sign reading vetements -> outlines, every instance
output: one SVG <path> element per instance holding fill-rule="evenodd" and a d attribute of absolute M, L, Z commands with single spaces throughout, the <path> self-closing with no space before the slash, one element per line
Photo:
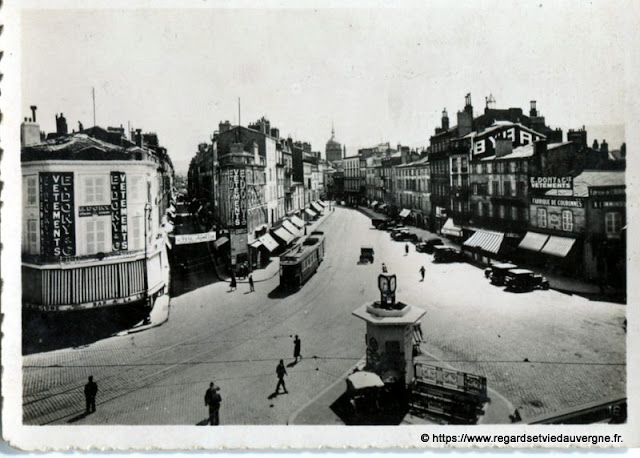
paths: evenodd
<path fill-rule="evenodd" d="M 243 228 L 247 226 L 246 213 L 246 184 L 245 169 L 230 169 L 228 177 L 229 189 L 230 210 L 229 215 L 229 227 L 234 228 Z"/>
<path fill-rule="evenodd" d="M 46 257 L 55 256 L 72 256 L 76 255 L 75 240 L 74 194 L 73 172 L 39 172 L 40 221 L 40 233 L 41 255 Z"/>
<path fill-rule="evenodd" d="M 530 178 L 531 189 L 542 189 L 546 190 L 551 189 L 560 189 L 569 190 L 573 189 L 573 177 L 569 176 L 565 177 L 547 177 L 535 176 Z"/>
<path fill-rule="evenodd" d="M 111 172 L 111 178 L 110 182 L 111 190 L 111 212 L 112 234 L 112 245 L 114 251 L 123 251 L 128 249 L 127 201 L 126 174 L 121 172 Z"/>

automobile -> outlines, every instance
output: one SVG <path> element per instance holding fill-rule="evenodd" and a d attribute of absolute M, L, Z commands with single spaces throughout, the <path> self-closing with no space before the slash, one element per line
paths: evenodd
<path fill-rule="evenodd" d="M 393 220 L 391 220 L 387 218 L 372 218 L 371 221 L 374 228 L 379 229 L 384 229 L 384 226 Z"/>
<path fill-rule="evenodd" d="M 433 254 L 434 255 L 433 262 L 453 262 L 460 261 L 462 258 L 460 251 L 455 248 L 437 245 L 432 248 L 434 249 Z"/>
<path fill-rule="evenodd" d="M 361 246 L 359 263 L 363 263 L 367 262 L 372 263 L 374 262 L 374 248 L 371 246 Z"/>
<path fill-rule="evenodd" d="M 517 291 L 529 291 L 535 289 L 549 290 L 549 283 L 547 279 L 541 275 L 537 274 L 530 270 L 517 268 L 518 269 L 512 269 L 507 272 L 505 279 L 505 283 L 506 289 Z"/>
<path fill-rule="evenodd" d="M 403 223 L 394 221 L 393 223 L 388 223 L 390 224 L 386 225 L 386 230 L 392 233 L 395 231 L 402 229 L 408 229 L 404 225 Z"/>
<path fill-rule="evenodd" d="M 324 231 L 316 230 L 315 230 L 311 232 L 311 235 L 324 235 Z"/>
<path fill-rule="evenodd" d="M 444 246 L 442 239 L 438 238 L 433 238 L 421 242 L 416 245 L 416 251 L 430 254 L 434 252 L 434 246 Z"/>
<path fill-rule="evenodd" d="M 407 229 L 403 229 L 395 232 L 392 234 L 392 238 L 397 241 L 410 241 L 415 242 L 419 240 L 419 238 L 417 234 L 411 232 Z"/>
<path fill-rule="evenodd" d="M 514 269 L 518 269 L 517 265 L 510 263 L 497 263 L 488 267 L 485 271 L 485 277 L 489 278 L 490 282 L 494 285 L 503 286 L 505 282 L 505 278 L 508 271 Z"/>

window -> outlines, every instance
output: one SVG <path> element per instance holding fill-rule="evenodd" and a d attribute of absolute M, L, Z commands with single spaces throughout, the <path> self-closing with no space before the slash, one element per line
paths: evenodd
<path fill-rule="evenodd" d="M 617 212 L 610 212 L 605 214 L 605 229 L 607 236 L 618 236 L 621 230 L 622 220 L 621 214 Z"/>
<path fill-rule="evenodd" d="M 510 196 L 512 195 L 511 188 L 511 183 L 510 181 L 506 181 L 503 183 L 504 189 L 504 195 L 506 196 Z"/>
<path fill-rule="evenodd" d="M 478 202 L 477 209 L 477 215 L 479 216 L 483 216 L 483 204 L 482 202 Z"/>
<path fill-rule="evenodd" d="M 523 181 L 518 181 L 516 184 L 516 195 L 519 197 L 524 197 L 525 193 L 525 182 Z"/>
<path fill-rule="evenodd" d="M 478 185 L 479 184 L 475 183 L 473 185 L 473 193 L 474 195 L 478 195 Z"/>
<path fill-rule="evenodd" d="M 36 177 L 27 177 L 27 205 L 37 205 L 37 181 Z"/>
<path fill-rule="evenodd" d="M 95 220 L 90 220 L 85 222 L 85 230 L 86 254 L 94 254 L 100 252 L 106 252 L 105 233 L 105 226 L 106 228 L 105 219 L 97 219 Z"/>
<path fill-rule="evenodd" d="M 38 221 L 36 220 L 27 220 L 27 250 L 28 254 L 32 254 L 33 255 L 38 254 L 38 238 L 39 234 Z"/>
<path fill-rule="evenodd" d="M 505 219 L 505 206 L 503 205 L 499 205 L 499 215 L 500 219 Z"/>
<path fill-rule="evenodd" d="M 487 166 L 487 173 L 491 174 L 493 169 L 493 164 L 491 163 L 486 164 Z"/>
<path fill-rule="evenodd" d="M 102 204 L 106 203 L 107 194 L 106 191 L 106 181 L 105 177 L 84 177 L 84 204 Z"/>
<path fill-rule="evenodd" d="M 494 206 L 492 204 L 488 203 L 488 213 L 489 217 L 494 217 Z"/>
<path fill-rule="evenodd" d="M 135 216 L 130 219 L 132 225 L 130 233 L 129 248 L 131 250 L 140 250 L 143 246 L 143 237 L 144 239 L 143 230 L 143 224 L 144 216 L 140 215 L 141 216 Z"/>
<path fill-rule="evenodd" d="M 542 228 L 546 228 L 547 226 L 547 210 L 543 208 L 537 208 L 537 213 L 538 227 Z"/>
<path fill-rule="evenodd" d="M 562 230 L 565 231 L 571 232 L 573 229 L 573 213 L 569 210 L 563 210 L 562 213 Z"/>
<path fill-rule="evenodd" d="M 518 219 L 518 208 L 514 206 L 512 207 L 511 208 L 511 219 L 517 221 Z"/>
<path fill-rule="evenodd" d="M 493 181 L 492 184 L 492 195 L 499 195 L 500 193 L 500 189 L 499 182 L 497 181 Z"/>
<path fill-rule="evenodd" d="M 143 176 L 132 176 L 128 177 L 130 181 L 129 190 L 129 197 L 131 201 L 143 201 L 144 199 Z"/>
<path fill-rule="evenodd" d="M 477 164 L 476 167 L 476 173 L 479 174 L 484 173 L 483 169 L 483 165 L 481 164 Z"/>

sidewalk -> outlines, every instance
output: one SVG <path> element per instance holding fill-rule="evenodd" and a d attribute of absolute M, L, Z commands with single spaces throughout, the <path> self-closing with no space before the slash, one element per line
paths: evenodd
<path fill-rule="evenodd" d="M 537 267 L 528 266 L 524 263 L 518 263 L 524 268 L 529 268 L 542 274 L 548 279 L 551 288 L 560 292 L 571 294 L 576 294 L 584 296 L 591 300 L 604 300 L 625 303 L 625 291 L 621 291 L 609 288 L 602 294 L 598 285 L 581 280 L 560 275 L 546 271 L 542 271 Z M 428 238 L 438 237 L 442 238 L 445 244 L 459 249 L 461 246 L 443 236 L 433 233 L 424 229 L 411 227 L 412 232 L 416 233 L 421 239 Z M 388 216 L 377 212 L 369 208 L 360 206 L 357 209 L 362 213 L 372 218 L 388 218 Z M 469 263 L 481 267 L 479 264 L 472 262 L 468 260 Z"/>

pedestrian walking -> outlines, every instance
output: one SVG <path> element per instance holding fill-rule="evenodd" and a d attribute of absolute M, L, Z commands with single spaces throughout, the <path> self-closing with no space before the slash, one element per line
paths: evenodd
<path fill-rule="evenodd" d="M 382 263 L 382 271 L 383 273 L 387 273 L 388 272 L 387 267 L 385 263 Z"/>
<path fill-rule="evenodd" d="M 425 276 L 425 272 L 426 270 L 424 266 L 421 266 L 420 270 L 419 271 L 421 275 L 421 281 L 424 281 Z"/>
<path fill-rule="evenodd" d="M 88 382 L 84 388 L 84 392 L 86 403 L 86 412 L 87 414 L 91 412 L 96 412 L 96 406 L 95 401 L 98 390 L 98 386 L 96 382 L 93 381 L 93 376 L 88 376 Z"/>
<path fill-rule="evenodd" d="M 237 282 L 235 274 L 232 272 L 230 283 L 230 291 L 237 289 Z"/>
<path fill-rule="evenodd" d="M 252 275 L 253 274 L 249 274 L 248 280 L 250 288 L 250 292 L 254 292 L 255 291 L 253 278 Z"/>
<path fill-rule="evenodd" d="M 405 244 L 405 256 L 408 255 L 409 251 L 409 245 L 407 244 Z"/>
<path fill-rule="evenodd" d="M 276 373 L 277 375 L 278 381 L 275 392 L 277 394 L 279 393 L 280 385 L 284 389 L 284 393 L 288 393 L 287 389 L 286 388 L 284 380 L 284 376 L 288 374 L 287 373 L 283 360 L 281 359 L 276 369 Z"/>
<path fill-rule="evenodd" d="M 221 396 L 218 391 L 219 391 L 219 387 L 215 386 L 213 382 L 211 382 L 209 388 L 206 392 L 204 398 L 205 406 L 208 406 L 209 410 L 209 423 L 211 426 L 215 426 L 219 425 L 219 412 L 221 401 L 222 401 Z"/>
<path fill-rule="evenodd" d="M 299 335 L 295 335 L 294 344 L 294 352 L 293 357 L 294 355 L 295 362 L 298 362 L 298 358 L 302 359 L 301 354 L 301 342 L 298 336 Z"/>

